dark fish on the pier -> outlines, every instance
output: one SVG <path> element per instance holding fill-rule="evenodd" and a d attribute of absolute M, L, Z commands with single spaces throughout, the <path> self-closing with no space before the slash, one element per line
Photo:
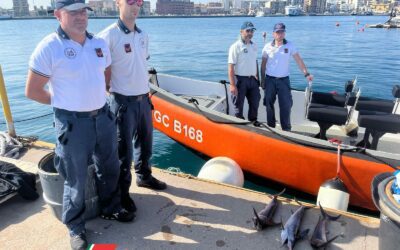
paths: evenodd
<path fill-rule="evenodd" d="M 334 221 L 338 219 L 341 215 L 335 216 L 331 216 L 326 213 L 320 203 L 319 204 L 319 205 L 322 217 L 320 216 L 311 238 L 310 241 L 311 246 L 315 249 L 325 249 L 326 246 L 340 236 L 342 236 L 342 234 L 340 234 L 328 240 L 327 237 L 327 224 L 329 220 Z"/>
<path fill-rule="evenodd" d="M 281 238 L 282 242 L 282 246 L 286 244 L 289 249 L 290 250 L 292 250 L 297 240 L 300 240 L 306 237 L 310 229 L 306 229 L 302 231 L 300 231 L 301 222 L 304 215 L 305 210 L 309 208 L 302 205 L 296 200 L 295 200 L 300 206 L 300 208 L 295 211 L 289 218 L 285 225 L 282 227 Z"/>
<path fill-rule="evenodd" d="M 273 197 L 270 203 L 262 210 L 261 210 L 258 214 L 254 208 L 253 207 L 254 217 L 252 218 L 254 225 L 254 226 L 258 231 L 262 230 L 268 226 L 272 226 L 280 224 L 273 221 L 273 218 L 276 210 L 279 204 L 277 197 L 281 195 L 285 192 L 286 189 L 283 189 L 280 193 L 273 195 Z"/>

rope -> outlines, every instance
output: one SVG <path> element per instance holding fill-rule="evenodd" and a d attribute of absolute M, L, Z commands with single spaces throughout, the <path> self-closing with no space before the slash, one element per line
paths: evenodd
<path fill-rule="evenodd" d="M 34 117 L 29 118 L 15 121 L 12 122 L 16 123 L 23 122 L 37 119 L 45 117 L 53 114 L 53 112 L 46 114 L 40 116 Z M 6 122 L 0 122 L 0 125 L 8 124 Z"/>
<path fill-rule="evenodd" d="M 332 143 L 333 144 L 337 144 L 337 165 L 336 178 L 340 178 L 341 164 L 341 145 L 342 141 L 336 138 L 333 138 L 328 141 Z"/>
<path fill-rule="evenodd" d="M 228 124 L 243 125 L 247 125 L 255 123 L 250 121 L 238 122 L 231 122 L 221 121 L 215 120 L 209 117 L 199 108 L 199 104 L 197 100 L 194 98 L 190 98 L 188 101 L 188 102 L 193 104 L 197 110 L 201 113 L 201 115 L 212 122 L 219 124 Z"/>
<path fill-rule="evenodd" d="M 19 141 L 16 139 L 11 137 L 8 133 L 2 132 L 0 132 L 0 156 L 2 156 L 12 158 L 18 158 L 20 151 L 23 147 L 23 144 Z"/>
<path fill-rule="evenodd" d="M 184 173 L 179 169 L 181 168 L 175 167 L 168 167 L 167 170 L 168 172 L 177 173 Z"/>

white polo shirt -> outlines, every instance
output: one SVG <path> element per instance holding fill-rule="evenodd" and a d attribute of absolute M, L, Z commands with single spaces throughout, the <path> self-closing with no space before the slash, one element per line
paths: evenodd
<path fill-rule="evenodd" d="M 49 78 L 48 86 L 51 97 L 51 105 L 54 107 L 71 111 L 92 111 L 100 108 L 104 106 L 106 102 L 106 93 L 104 71 L 110 65 L 111 61 L 109 50 L 104 40 L 94 37 L 88 33 L 85 42 L 83 46 L 77 42 L 71 40 L 63 30 L 59 27 L 56 32 L 51 34 L 46 37 L 39 43 L 31 56 L 29 64 L 30 70 L 42 76 Z"/>
<path fill-rule="evenodd" d="M 110 92 L 115 92 L 127 96 L 134 96 L 148 93 L 150 91 L 147 61 L 149 57 L 148 50 L 148 35 L 143 31 L 136 27 L 134 32 L 131 32 L 123 23 L 119 18 L 118 22 L 111 25 L 99 33 L 98 36 L 104 38 L 108 45 L 111 53 L 112 60 L 111 73 Z"/>
<path fill-rule="evenodd" d="M 278 47 L 274 47 L 274 41 L 267 43 L 264 47 L 262 51 L 262 57 L 267 59 L 266 70 L 266 74 L 270 76 L 277 77 L 284 77 L 289 76 L 289 72 L 290 58 L 298 52 L 295 46 L 289 41 L 285 40 L 284 44 Z"/>
<path fill-rule="evenodd" d="M 257 56 L 257 46 L 253 41 L 249 44 L 245 44 L 240 37 L 240 39 L 232 44 L 229 50 L 228 60 L 228 64 L 233 64 L 234 66 L 235 75 L 244 76 L 256 76 L 257 72 L 257 62 L 256 64 Z"/>

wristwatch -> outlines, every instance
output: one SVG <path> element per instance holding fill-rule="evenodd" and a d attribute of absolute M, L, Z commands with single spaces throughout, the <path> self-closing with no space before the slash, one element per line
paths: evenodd
<path fill-rule="evenodd" d="M 306 77 L 310 76 L 310 73 L 308 72 L 304 74 L 304 77 Z"/>

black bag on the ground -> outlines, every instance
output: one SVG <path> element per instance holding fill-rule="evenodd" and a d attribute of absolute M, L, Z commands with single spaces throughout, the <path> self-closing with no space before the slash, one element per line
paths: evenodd
<path fill-rule="evenodd" d="M 25 172 L 17 167 L 13 164 L 6 162 L 0 161 L 0 198 L 1 198 L 9 194 L 14 192 L 18 192 L 22 197 L 28 200 L 36 200 L 39 196 L 36 190 L 36 178 L 35 174 L 31 173 Z"/>

